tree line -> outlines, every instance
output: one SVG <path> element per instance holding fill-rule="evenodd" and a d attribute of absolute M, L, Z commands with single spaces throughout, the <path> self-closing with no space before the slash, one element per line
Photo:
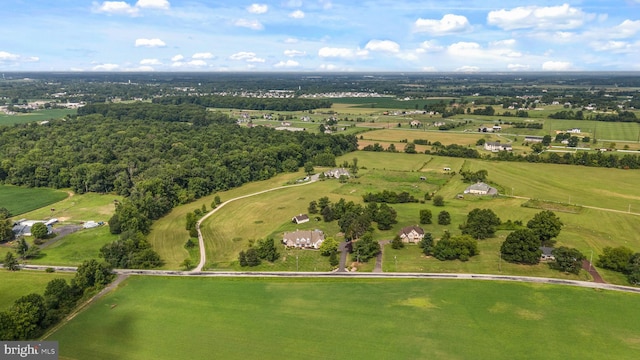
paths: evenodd
<path fill-rule="evenodd" d="M 59 278 L 50 281 L 47 285 L 43 295 L 34 293 L 23 296 L 16 300 L 9 310 L 0 312 L 0 341 L 14 341 L 34 339 L 38 338 L 49 328 L 57 323 L 70 313 L 80 301 L 89 297 L 111 282 L 114 276 L 108 264 L 91 260 L 85 262 L 78 267 L 75 277 L 68 284 L 65 279 Z"/>
<path fill-rule="evenodd" d="M 300 98 L 287 98 L 283 99 L 275 98 L 260 98 L 233 96 L 227 96 L 212 95 L 208 96 L 182 96 L 162 97 L 153 99 L 153 103 L 157 104 L 172 105 L 194 104 L 202 107 L 239 109 L 269 111 L 303 111 L 321 108 L 330 108 L 333 103 L 329 100 L 308 99 Z"/>

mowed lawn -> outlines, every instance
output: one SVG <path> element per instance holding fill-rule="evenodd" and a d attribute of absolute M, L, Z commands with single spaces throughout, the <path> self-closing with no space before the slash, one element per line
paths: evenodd
<path fill-rule="evenodd" d="M 109 227 L 105 225 L 97 228 L 80 230 L 80 231 L 70 234 L 52 243 L 52 244 L 41 250 L 42 256 L 36 259 L 29 260 L 28 264 L 60 265 L 77 266 L 84 261 L 92 259 L 99 259 L 101 247 L 118 239 L 118 235 L 112 235 L 109 230 Z"/>
<path fill-rule="evenodd" d="M 60 342 L 61 359 L 286 359 L 509 359 L 542 358 L 572 359 L 587 358 L 635 359 L 640 349 L 640 324 L 636 317 L 640 299 L 639 295 L 562 286 L 501 282 L 454 280 L 312 279 L 242 279 L 131 277 L 116 291 L 104 297 L 52 335 L 47 340 Z"/>
<path fill-rule="evenodd" d="M 0 207 L 7 208 L 14 217 L 31 211 L 60 201 L 68 197 L 68 192 L 46 188 L 34 188 L 20 187 L 8 185 L 0 185 Z"/>
<path fill-rule="evenodd" d="M 122 196 L 111 194 L 85 193 L 87 194 L 74 194 L 61 201 L 46 207 L 41 207 L 24 215 L 25 218 L 34 219 L 57 218 L 62 222 L 67 222 L 78 223 L 92 220 L 97 222 L 102 221 L 107 222 L 115 212 L 115 201 L 122 201 Z"/>
<path fill-rule="evenodd" d="M 73 278 L 74 274 L 70 273 L 49 273 L 23 270 L 21 271 L 11 272 L 4 269 L 0 269 L 0 312 L 8 309 L 13 305 L 14 301 L 23 296 L 33 293 L 43 294 L 48 283 L 52 280 L 58 278 L 64 278 L 68 282 Z"/>

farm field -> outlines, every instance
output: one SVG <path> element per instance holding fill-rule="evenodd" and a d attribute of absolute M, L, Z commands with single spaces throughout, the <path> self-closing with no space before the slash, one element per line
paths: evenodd
<path fill-rule="evenodd" d="M 105 225 L 97 228 L 81 230 L 77 232 L 70 234 L 52 243 L 52 244 L 41 250 L 42 256 L 36 259 L 29 260 L 28 264 L 36 264 L 66 266 L 79 266 L 83 261 L 93 259 L 99 259 L 99 251 L 102 246 L 118 239 L 118 235 L 112 235 L 109 231 L 109 227 Z"/>
<path fill-rule="evenodd" d="M 0 116 L 0 125 L 8 125 L 41 121 L 53 119 L 58 119 L 63 118 L 67 115 L 72 115 L 77 113 L 77 109 L 58 109 L 44 110 L 45 109 L 30 113 L 25 114 L 7 115 L 3 113 Z"/>
<path fill-rule="evenodd" d="M 640 141 L 640 123 L 626 122 L 608 122 L 581 120 L 569 120 L 547 119 L 545 122 L 545 130 L 553 136 L 555 136 L 555 130 L 566 130 L 572 128 L 580 128 L 583 133 L 588 133 L 592 138 L 594 137 L 600 141 L 623 141 L 636 142 Z M 618 147 L 621 148 L 622 144 Z"/>
<path fill-rule="evenodd" d="M 46 340 L 60 342 L 61 359 L 174 359 L 188 357 L 192 359 L 218 358 L 231 359 L 331 358 L 372 359 L 406 358 L 457 359 L 467 358 L 494 359 L 530 358 L 534 354 L 541 355 L 540 341 L 544 342 L 555 358 L 599 358 L 634 359 L 639 351 L 640 326 L 635 316 L 640 300 L 639 295 L 561 286 L 481 281 L 448 280 L 280 279 L 237 279 L 132 277 L 112 292 L 81 313 Z M 343 331 L 338 324 L 350 324 Z M 92 334 L 92 341 L 86 341 L 86 334 Z M 456 339 L 457 346 L 452 346 L 451 339 Z"/>
<path fill-rule="evenodd" d="M 19 216 L 23 217 L 22 215 L 33 210 L 41 208 L 60 201 L 68 197 L 67 191 L 57 190 L 46 188 L 30 188 L 7 185 L 0 185 L 0 207 L 6 207 L 14 217 Z"/>
<path fill-rule="evenodd" d="M 71 273 L 49 273 L 23 270 L 23 271 L 12 272 L 2 269 L 0 272 L 0 312 L 7 310 L 13 305 L 14 301 L 23 296 L 33 293 L 43 294 L 46 288 L 47 283 L 52 280 L 58 278 L 64 278 L 69 282 L 75 275 Z"/>
<path fill-rule="evenodd" d="M 107 194 L 85 193 L 87 194 L 74 194 L 59 202 L 50 207 L 42 207 L 25 214 L 24 217 L 31 219 L 57 218 L 62 222 L 79 223 L 91 220 L 98 222 L 99 221 L 107 222 L 114 213 L 115 209 L 114 200 L 121 201 L 122 197 L 118 195 L 111 194 Z M 56 209 L 51 212 L 51 208 Z"/>

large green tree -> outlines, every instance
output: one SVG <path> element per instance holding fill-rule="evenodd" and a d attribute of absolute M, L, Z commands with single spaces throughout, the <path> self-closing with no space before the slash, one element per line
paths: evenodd
<path fill-rule="evenodd" d="M 360 262 L 366 262 L 372 258 L 376 257 L 380 250 L 380 246 L 378 242 L 374 240 L 372 234 L 368 232 L 359 239 L 353 243 L 352 248 L 352 255 Z"/>
<path fill-rule="evenodd" d="M 509 234 L 501 246 L 500 251 L 503 259 L 509 262 L 524 264 L 537 264 L 539 263 L 542 252 L 540 248 L 540 243 L 534 232 L 528 229 L 520 229 Z"/>
<path fill-rule="evenodd" d="M 625 272 L 631 259 L 634 254 L 632 250 L 624 246 L 618 247 L 607 247 L 603 248 L 603 253 L 599 257 L 596 263 L 597 266 L 607 269 L 620 272 Z"/>
<path fill-rule="evenodd" d="M 3 264 L 5 269 L 11 271 L 16 271 L 20 269 L 18 261 L 13 252 L 9 251 L 5 255 Z"/>
<path fill-rule="evenodd" d="M 458 259 L 462 261 L 468 261 L 470 257 L 477 255 L 479 252 L 477 245 L 477 241 L 473 238 L 467 235 L 463 235 L 459 236 L 455 236 L 447 238 L 443 238 L 439 241 L 438 241 L 433 249 L 433 256 L 442 261 Z"/>
<path fill-rule="evenodd" d="M 319 248 L 320 254 L 323 256 L 329 256 L 333 253 L 337 252 L 339 245 L 339 243 L 335 238 L 331 237 L 327 237 L 322 243 Z"/>
<path fill-rule="evenodd" d="M 555 261 L 550 265 L 554 268 L 561 271 L 569 273 L 578 274 L 582 266 L 582 261 L 586 258 L 578 249 L 562 246 L 552 250 L 553 257 L 555 257 Z"/>
<path fill-rule="evenodd" d="M 432 222 L 432 214 L 431 210 L 427 209 L 421 209 L 419 213 L 420 217 L 420 224 L 431 224 Z"/>
<path fill-rule="evenodd" d="M 543 245 L 553 245 L 552 239 L 558 236 L 563 225 L 560 219 L 556 216 L 554 212 L 547 210 L 545 210 L 534 215 L 533 219 L 529 220 L 527 224 L 527 228 L 531 229 L 536 235 Z"/>
<path fill-rule="evenodd" d="M 48 229 L 46 225 L 43 223 L 39 222 L 34 224 L 31 228 L 31 235 L 37 239 L 44 239 L 48 234 Z"/>
<path fill-rule="evenodd" d="M 469 212 L 467 216 L 467 220 L 465 224 L 461 226 L 462 233 L 471 236 L 476 239 L 486 239 L 494 236 L 496 230 L 496 226 L 500 225 L 501 222 L 497 215 L 490 209 L 482 209 L 476 208 Z"/>

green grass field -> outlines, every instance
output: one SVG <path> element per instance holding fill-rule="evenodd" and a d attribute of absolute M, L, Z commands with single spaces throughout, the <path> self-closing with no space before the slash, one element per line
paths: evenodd
<path fill-rule="evenodd" d="M 501 282 L 449 280 L 266 279 L 161 278 L 154 277 L 132 277 L 116 291 L 101 299 L 47 339 L 60 342 L 61 359 L 245 359 L 249 358 L 270 359 L 294 358 L 325 359 L 443 359 L 601 358 L 635 359 L 640 348 L 640 326 L 636 315 L 640 300 L 639 295 L 570 287 Z"/>
<path fill-rule="evenodd" d="M 60 201 L 68 197 L 68 194 L 64 191 L 45 188 L 30 188 L 5 185 L 0 185 L 0 207 L 6 207 L 14 217 L 24 214 L 33 210 L 44 207 Z"/>
<path fill-rule="evenodd" d="M 99 251 L 102 246 L 113 241 L 117 240 L 118 236 L 110 234 L 108 226 L 102 226 L 97 228 L 81 230 L 75 233 L 68 235 L 53 243 L 49 246 L 41 250 L 42 256 L 37 259 L 29 260 L 29 264 L 63 265 L 74 266 L 80 265 L 83 261 L 93 259 L 99 259 Z"/>
<path fill-rule="evenodd" d="M 35 112 L 24 114 L 9 115 L 3 114 L 5 113 L 0 114 L 0 125 L 10 125 L 14 124 L 41 121 L 53 119 L 58 119 L 63 118 L 67 115 L 77 114 L 77 110 L 73 109 L 52 109 L 50 110 L 39 110 Z"/>
<path fill-rule="evenodd" d="M 23 296 L 33 293 L 43 294 L 46 288 L 48 282 L 56 278 L 63 278 L 69 281 L 73 278 L 74 274 L 70 273 L 50 273 L 22 270 L 24 271 L 11 272 L 0 268 L 0 312 L 8 309 L 13 305 L 14 301 Z"/>
<path fill-rule="evenodd" d="M 122 201 L 122 197 L 118 195 L 106 194 L 86 193 L 88 194 L 74 194 L 61 201 L 56 203 L 51 206 L 43 207 L 25 214 L 24 217 L 36 219 L 52 218 L 53 217 L 57 218 L 62 222 L 78 223 L 91 220 L 96 221 L 108 221 L 115 211 L 114 200 Z M 51 212 L 51 208 L 56 209 Z"/>

